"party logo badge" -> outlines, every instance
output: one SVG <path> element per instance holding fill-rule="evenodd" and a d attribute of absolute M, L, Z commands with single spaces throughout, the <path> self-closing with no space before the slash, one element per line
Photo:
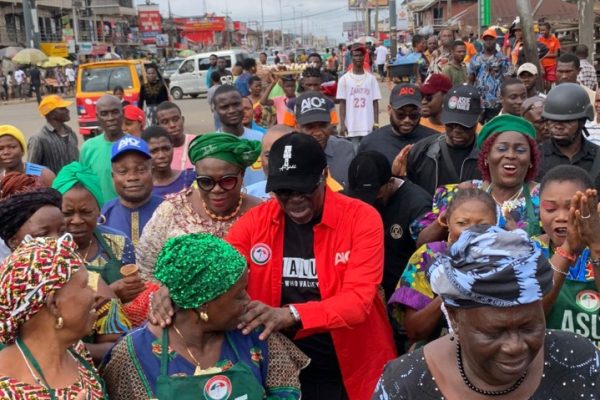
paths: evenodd
<path fill-rule="evenodd" d="M 270 260 L 272 253 L 270 247 L 263 243 L 258 243 L 252 247 L 251 252 L 251 258 L 254 263 L 258 265 L 264 265 Z"/>
<path fill-rule="evenodd" d="M 222 375 L 218 375 L 209 379 L 206 383 L 204 387 L 204 396 L 206 400 L 226 400 L 231 396 L 232 392 L 232 386 L 231 382 L 228 377 Z"/>
<path fill-rule="evenodd" d="M 588 312 L 597 312 L 600 308 L 600 295 L 598 292 L 590 290 L 586 290 L 578 293 L 576 297 L 576 301 L 579 306 L 583 309 Z"/>

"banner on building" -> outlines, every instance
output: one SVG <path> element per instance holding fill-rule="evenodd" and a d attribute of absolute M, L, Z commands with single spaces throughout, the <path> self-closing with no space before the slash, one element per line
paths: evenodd
<path fill-rule="evenodd" d="M 138 8 L 138 26 L 140 35 L 143 43 L 149 44 L 150 43 L 155 43 L 156 39 L 156 36 L 162 33 L 162 18 L 158 6 L 140 6 Z"/>
<path fill-rule="evenodd" d="M 348 0 L 348 6 L 350 10 L 358 10 L 373 9 L 377 7 L 389 7 L 389 0 Z"/>
<path fill-rule="evenodd" d="M 215 31 L 225 31 L 226 25 L 225 17 L 191 17 L 189 18 L 175 18 L 174 21 L 176 25 L 178 30 L 182 30 L 184 32 Z"/>
<path fill-rule="evenodd" d="M 167 34 L 160 34 L 156 36 L 156 46 L 159 47 L 167 47 L 169 44 L 169 35 Z"/>
<path fill-rule="evenodd" d="M 66 57 L 69 55 L 69 51 L 68 46 L 66 42 L 44 42 L 40 44 L 40 50 L 48 56 Z"/>
<path fill-rule="evenodd" d="M 397 13 L 397 30 L 404 30 L 404 31 L 409 29 L 409 19 L 407 7 L 405 5 L 401 5 Z"/>

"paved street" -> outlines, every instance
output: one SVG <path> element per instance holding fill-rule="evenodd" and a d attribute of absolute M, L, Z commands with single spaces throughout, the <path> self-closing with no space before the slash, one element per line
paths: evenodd
<path fill-rule="evenodd" d="M 26 102 L 16 101 L 12 101 L 8 104 L 0 104 L 0 124 L 9 124 L 17 126 L 28 137 L 36 133 L 46 121 L 40 115 L 37 109 L 37 105 L 35 101 L 30 99 Z M 181 108 L 186 120 L 185 126 L 188 133 L 201 133 L 208 132 L 213 129 L 213 122 L 207 101 L 205 97 L 200 97 L 195 99 L 189 98 L 185 98 L 176 102 Z M 389 96 L 389 92 L 384 85 L 380 85 L 383 99 L 380 103 L 380 125 L 387 124 L 389 120 L 387 112 L 387 107 Z M 70 107 L 71 115 L 71 120 L 69 124 L 73 129 L 78 130 L 77 119 L 75 104 Z M 68 99 L 74 101 L 74 97 Z"/>

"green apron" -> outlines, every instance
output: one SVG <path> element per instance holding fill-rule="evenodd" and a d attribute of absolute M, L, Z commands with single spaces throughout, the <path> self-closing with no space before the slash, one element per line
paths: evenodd
<path fill-rule="evenodd" d="M 213 374 L 189 376 L 179 376 L 169 377 L 168 372 L 169 355 L 168 350 L 168 330 L 163 328 L 161 359 L 161 373 L 157 379 L 156 386 L 156 395 L 159 400 L 243 400 L 261 400 L 266 398 L 265 390 L 262 385 L 256 378 L 249 367 L 241 361 L 236 346 L 226 333 L 226 338 L 239 361 L 226 371 Z"/>
<path fill-rule="evenodd" d="M 547 328 L 573 332 L 589 339 L 597 345 L 600 344 L 600 318 L 599 314 L 600 306 L 600 294 L 596 289 L 595 280 L 584 282 L 566 279 L 556 300 L 547 318 Z"/>
<path fill-rule="evenodd" d="M 17 347 L 21 350 L 29 363 L 36 371 L 40 379 L 48 390 L 51 400 L 57 400 L 56 391 L 55 389 L 49 387 L 44 375 L 39 364 L 29 349 L 21 339 L 17 336 L 16 343 Z M 86 370 L 90 371 L 96 380 L 102 387 L 103 399 L 108 399 L 108 397 L 104 382 L 97 373 L 95 368 L 88 363 L 86 359 L 69 347 L 69 351 L 75 358 Z"/>
<path fill-rule="evenodd" d="M 122 261 L 115 256 L 112 250 L 98 230 L 94 230 L 94 235 L 98 242 L 101 251 L 103 250 L 108 254 L 109 258 L 108 262 L 103 266 L 97 266 L 87 265 L 88 270 L 99 273 L 105 282 L 109 285 L 123 278 L 120 269 L 123 265 Z"/>

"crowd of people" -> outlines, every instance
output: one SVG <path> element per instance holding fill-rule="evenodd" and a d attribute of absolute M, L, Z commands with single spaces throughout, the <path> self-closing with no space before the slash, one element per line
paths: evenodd
<path fill-rule="evenodd" d="M 70 102 L 55 94 L 42 98 L 38 108 L 46 123 L 29 141 L 15 125 L 0 125 L 0 256 L 0 397 L 12 399 L 251 399 L 361 400 L 440 399 L 600 399 L 600 208 L 600 153 L 588 134 L 599 122 L 600 101 L 576 79 L 583 68 L 578 54 L 556 54 L 556 83 L 542 90 L 554 70 L 519 61 L 519 34 L 507 49 L 496 49 L 496 31 L 483 32 L 480 52 L 473 52 L 449 30 L 432 39 L 414 35 L 413 46 L 428 61 L 422 79 L 393 86 L 384 112 L 376 69 L 384 79 L 387 51 L 352 44 L 347 64 L 324 63 L 320 54 L 308 54 L 306 70 L 273 75 L 265 66 L 266 57 L 247 59 L 233 76 L 216 56 L 210 59 L 208 94 L 215 125 L 214 132 L 188 132 L 181 109 L 167 98 L 155 66 L 149 66 L 140 105 L 123 104 L 118 89 L 97 99 L 95 112 L 102 133 L 78 146 L 76 133 L 68 126 Z M 383 112 L 389 114 L 389 125 L 378 126 Z M 554 45 L 544 31 L 550 55 Z"/>

